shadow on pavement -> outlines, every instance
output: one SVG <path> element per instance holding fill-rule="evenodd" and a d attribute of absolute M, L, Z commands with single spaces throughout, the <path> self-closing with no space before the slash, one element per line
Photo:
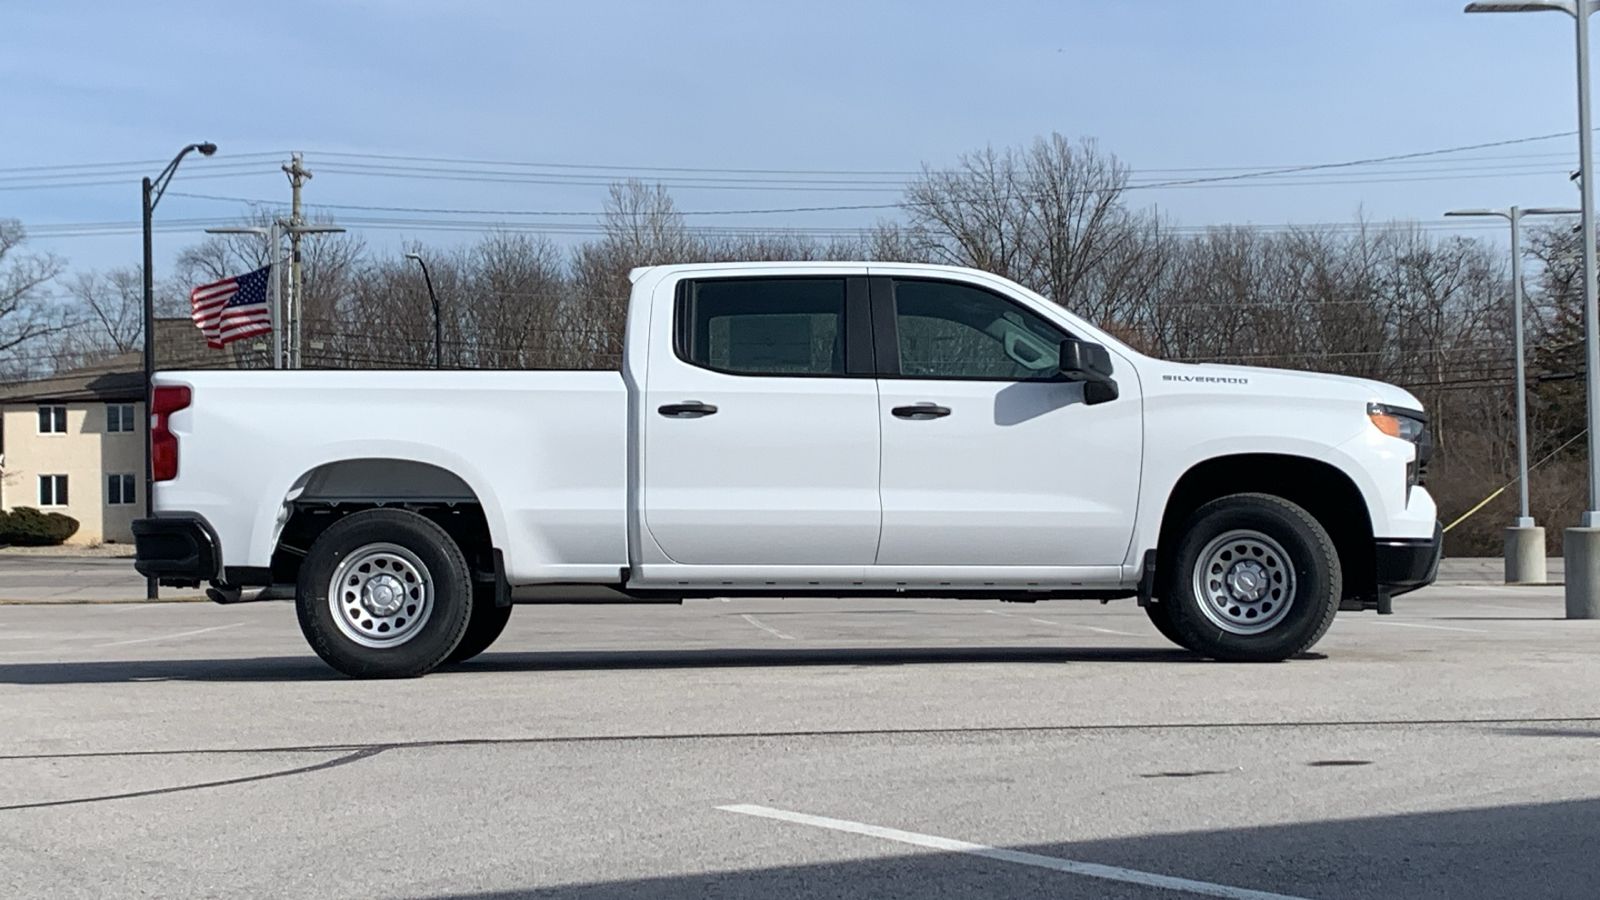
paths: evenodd
<path fill-rule="evenodd" d="M 1050 663 L 1173 663 L 1201 661 L 1201 657 L 1179 649 L 1056 648 L 1046 647 L 966 647 L 962 648 L 735 649 L 570 651 L 487 653 L 467 663 L 443 667 L 430 677 L 447 676 L 452 673 L 678 669 L 750 667 L 865 666 L 995 663 L 1027 664 Z M 0 683 L 29 684 L 107 683 L 156 680 L 232 681 L 253 682 L 330 680 L 342 677 L 313 656 L 28 663 L 0 663 Z"/>
<path fill-rule="evenodd" d="M 1201 657 L 1177 648 L 1072 648 L 1027 646 L 1023 647 L 819 648 L 774 648 L 526 652 L 486 653 L 471 661 L 440 671 L 635 670 L 689 668 L 788 667 L 851 665 L 864 666 L 987 663 L 1154 662 L 1200 661 Z"/>
<path fill-rule="evenodd" d="M 202 681 L 275 682 L 334 680 L 342 677 L 313 656 L 282 657 L 26 663 L 0 664 L 0 684 L 38 685 L 53 684 L 83 684 L 173 680 Z"/>
<path fill-rule="evenodd" d="M 1107 840 L 1018 846 L 1012 850 L 1297 897 L 1342 900 L 1379 897 L 1452 900 L 1522 897 L 1592 899 L 1600 882 L 1600 855 L 1592 851 L 1600 837 L 1600 800 L 1577 801 Z M 1032 897 L 1164 898 L 1195 895 L 1117 882 L 952 852 L 903 853 L 896 843 L 777 822 L 751 822 L 764 847 L 773 837 L 791 840 L 795 852 L 872 855 L 869 859 L 497 892 L 411 896 L 459 900 L 605 900 L 717 898 L 877 898 Z M 979 835 L 940 834 L 951 839 L 982 839 Z M 902 823 L 873 821 L 869 824 L 893 827 Z"/>

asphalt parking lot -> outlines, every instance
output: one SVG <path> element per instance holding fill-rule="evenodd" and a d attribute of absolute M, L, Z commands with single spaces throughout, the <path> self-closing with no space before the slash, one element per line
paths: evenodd
<path fill-rule="evenodd" d="M 1482 583 L 1442 585 L 1397 601 L 1397 615 L 1342 614 L 1312 657 L 1276 665 L 1215 665 L 1165 644 L 1132 602 L 1011 604 L 972 601 L 710 600 L 675 606 L 519 607 L 501 643 L 476 661 L 411 682 L 356 682 L 334 675 L 304 647 L 290 604 L 123 603 L 0 606 L 0 897 L 669 897 L 1593 897 L 1600 879 L 1600 662 L 1600 622 L 1563 621 L 1561 587 L 1507 588 Z"/>

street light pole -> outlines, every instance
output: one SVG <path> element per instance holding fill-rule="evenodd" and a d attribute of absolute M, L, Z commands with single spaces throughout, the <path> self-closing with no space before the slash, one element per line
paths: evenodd
<path fill-rule="evenodd" d="M 1544 583 L 1547 578 L 1544 529 L 1537 526 L 1530 514 L 1529 498 L 1524 319 L 1524 296 L 1521 272 L 1520 225 L 1522 217 L 1531 216 L 1580 214 L 1580 210 L 1561 208 L 1521 208 L 1514 206 L 1504 210 L 1482 209 L 1446 211 L 1445 216 L 1464 217 L 1492 216 L 1509 220 L 1511 231 L 1513 314 L 1514 329 L 1518 470 L 1520 514 L 1514 525 L 1505 531 L 1505 583 Z"/>
<path fill-rule="evenodd" d="M 1579 527 L 1567 529 L 1563 536 L 1566 614 L 1569 619 L 1600 619 L 1600 432 L 1600 312 L 1597 307 L 1596 241 L 1590 105 L 1589 50 L 1589 16 L 1600 7 L 1600 0 L 1480 0 L 1465 7 L 1467 13 L 1557 11 L 1568 13 L 1576 22 L 1577 87 L 1584 313 L 1589 471 L 1589 501 Z"/>
<path fill-rule="evenodd" d="M 422 270 L 432 306 L 435 329 L 434 348 L 434 369 L 441 368 L 442 327 L 440 306 L 431 281 L 431 277 L 426 262 L 419 253 L 412 252 L 405 254 L 406 258 L 416 261 Z"/>
<path fill-rule="evenodd" d="M 153 241 L 152 237 L 153 213 L 183 158 L 196 149 L 204 156 L 210 156 L 216 152 L 216 145 L 209 142 L 189 144 L 180 151 L 155 179 L 142 178 L 142 226 L 143 244 L 142 267 L 142 293 L 143 363 L 146 422 L 144 445 L 145 518 L 153 517 L 153 465 L 148 421 L 153 405 L 153 376 L 155 365 L 153 279 Z M 157 578 L 147 578 L 147 599 L 158 599 L 159 587 Z"/>

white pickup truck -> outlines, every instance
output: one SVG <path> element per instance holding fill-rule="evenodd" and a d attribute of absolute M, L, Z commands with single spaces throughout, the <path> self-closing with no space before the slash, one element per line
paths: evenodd
<path fill-rule="evenodd" d="M 1391 596 L 1432 582 L 1441 545 L 1435 505 L 1423 485 L 1430 441 L 1419 401 L 1398 387 L 1353 378 L 1278 370 L 1167 362 L 1145 356 L 1024 287 L 979 271 L 926 265 L 865 263 L 756 263 L 664 266 L 633 271 L 622 371 L 176 371 L 157 374 L 151 407 L 155 516 L 135 522 L 138 571 L 171 586 L 210 583 L 217 601 L 294 596 L 308 642 L 330 665 L 352 676 L 415 676 L 484 651 L 518 603 L 665 602 L 708 596 L 917 596 L 1011 600 L 1136 598 L 1164 636 L 1219 661 L 1279 661 L 1311 648 L 1341 609 L 1388 611 Z"/>

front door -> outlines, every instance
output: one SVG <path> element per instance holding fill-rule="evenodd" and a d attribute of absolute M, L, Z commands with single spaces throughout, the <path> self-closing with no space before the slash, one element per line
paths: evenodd
<path fill-rule="evenodd" d="M 652 340 L 643 408 L 643 514 L 648 534 L 675 563 L 699 566 L 866 566 L 873 562 L 880 530 L 878 402 L 869 331 L 851 331 L 849 320 L 869 328 L 865 277 L 701 278 L 679 284 L 671 342 Z"/>
<path fill-rule="evenodd" d="M 972 285 L 950 281 L 874 278 L 872 290 L 880 363 L 879 415 L 883 436 L 881 491 L 884 524 L 876 561 L 880 566 L 1099 567 L 1123 564 L 1131 538 L 1139 486 L 1142 428 L 1139 386 L 1131 371 L 1119 380 L 1122 397 L 1104 404 L 1085 405 L 1082 384 L 1059 381 L 1059 343 L 1067 336 L 1059 327 L 1006 297 Z"/>

